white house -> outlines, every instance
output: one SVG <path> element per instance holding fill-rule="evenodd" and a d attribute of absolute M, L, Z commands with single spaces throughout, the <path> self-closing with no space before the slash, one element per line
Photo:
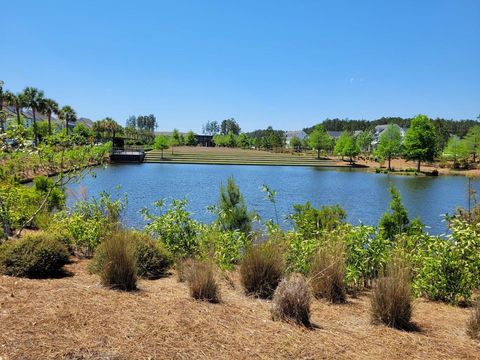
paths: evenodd
<path fill-rule="evenodd" d="M 396 124 L 385 124 L 383 125 L 377 125 L 374 130 L 373 135 L 372 147 L 374 148 L 378 145 L 380 136 L 385 130 L 388 126 L 392 125 L 398 128 L 400 131 L 402 138 L 405 136 L 406 130 L 407 129 L 402 128 Z"/>
<path fill-rule="evenodd" d="M 285 138 L 286 146 L 289 147 L 290 147 L 290 142 L 292 138 L 296 137 L 303 141 L 307 136 L 307 134 L 302 130 L 299 130 L 295 131 L 286 131 L 285 134 Z"/>

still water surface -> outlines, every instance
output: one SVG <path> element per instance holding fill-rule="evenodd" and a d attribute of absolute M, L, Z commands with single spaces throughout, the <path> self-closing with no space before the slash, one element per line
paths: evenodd
<path fill-rule="evenodd" d="M 138 210 L 144 207 L 152 208 L 152 203 L 158 199 L 188 198 L 190 211 L 196 219 L 205 222 L 210 222 L 215 218 L 205 209 L 217 201 L 220 185 L 226 183 L 229 176 L 233 176 L 240 187 L 249 208 L 256 211 L 263 219 L 276 218 L 272 204 L 265 199 L 265 194 L 259 189 L 264 184 L 277 191 L 277 209 L 282 219 L 292 212 L 292 204 L 310 201 L 315 207 L 338 204 L 347 212 L 348 220 L 354 224 L 364 223 L 375 225 L 383 212 L 387 211 L 390 198 L 387 187 L 393 183 L 399 190 L 411 218 L 418 217 L 429 227 L 428 231 L 433 234 L 440 234 L 446 231 L 443 215 L 454 211 L 457 206 L 466 207 L 466 195 L 467 179 L 462 176 L 419 177 L 378 174 L 357 170 L 302 167 L 264 166 L 246 166 L 163 164 L 136 164 L 134 165 L 110 165 L 105 168 L 96 168 L 96 178 L 86 177 L 78 183 L 70 186 L 68 199 L 70 206 L 81 196 L 97 196 L 102 191 L 128 194 L 128 205 L 124 218 L 125 225 L 142 228 L 145 224 Z M 473 185 L 476 190 L 480 190 L 480 180 L 473 180 Z M 287 220 L 281 220 L 285 229 L 292 225 Z M 119 191 L 114 188 L 120 186 Z"/>

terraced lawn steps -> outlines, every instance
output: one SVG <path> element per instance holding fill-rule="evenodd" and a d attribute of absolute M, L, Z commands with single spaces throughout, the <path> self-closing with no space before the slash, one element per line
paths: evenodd
<path fill-rule="evenodd" d="M 219 148 L 189 147 L 179 147 L 174 149 L 172 156 L 171 149 L 163 151 L 163 159 L 159 150 L 154 150 L 146 152 L 144 162 L 149 163 L 191 164 L 241 165 L 281 166 L 303 166 L 326 167 L 339 167 L 348 166 L 348 164 L 340 165 L 335 160 L 327 159 L 317 159 L 315 155 L 303 153 L 299 154 L 279 153 L 273 153 L 265 151 Z"/>

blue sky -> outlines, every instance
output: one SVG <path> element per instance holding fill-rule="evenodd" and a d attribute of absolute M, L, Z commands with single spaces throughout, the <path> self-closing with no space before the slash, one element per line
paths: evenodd
<path fill-rule="evenodd" d="M 315 124 L 326 118 L 374 119 L 383 116 L 409 117 L 418 113 L 454 119 L 476 118 L 480 113 L 480 0 L 326 1 L 301 0 L 249 1 L 124 1 L 0 0 L 0 76 L 7 89 L 18 91 L 27 86 L 36 86 L 60 103 L 73 106 L 79 115 L 96 120 L 110 115 L 123 125 L 128 115 L 155 113 L 161 130 L 178 129 L 200 131 L 202 122 L 234 117 L 245 131 L 271 125 L 275 128 L 296 129 Z"/>

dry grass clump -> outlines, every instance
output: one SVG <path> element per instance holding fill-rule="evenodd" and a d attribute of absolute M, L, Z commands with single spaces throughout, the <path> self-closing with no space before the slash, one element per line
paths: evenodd
<path fill-rule="evenodd" d="M 100 272 L 101 280 L 103 285 L 112 288 L 127 291 L 132 291 L 136 289 L 137 277 L 137 270 L 134 244 L 130 240 L 129 233 L 125 231 L 119 231 L 114 233 L 109 237 L 104 240 L 102 244 L 103 262 Z"/>
<path fill-rule="evenodd" d="M 274 320 L 291 321 L 306 326 L 311 326 L 310 319 L 311 292 L 308 284 L 303 276 L 299 274 L 294 274 L 288 279 L 282 280 L 275 291 L 272 304 L 271 313 Z"/>
<path fill-rule="evenodd" d="M 193 262 L 189 271 L 188 282 L 191 296 L 195 299 L 208 301 L 214 303 L 218 303 L 220 299 L 219 287 L 216 281 L 214 269 L 213 265 L 209 262 L 197 260 Z"/>
<path fill-rule="evenodd" d="M 467 334 L 473 339 L 480 340 L 480 299 L 476 304 L 472 312 L 470 317 L 467 322 Z"/>
<path fill-rule="evenodd" d="M 409 329 L 412 325 L 410 321 L 412 314 L 412 300 L 410 274 L 410 270 L 405 261 L 395 256 L 387 266 L 384 276 L 378 279 L 376 285 L 373 290 L 371 300 L 371 317 L 373 323 L 382 323 L 388 326 L 401 329 Z"/>
<path fill-rule="evenodd" d="M 191 273 L 191 270 L 195 261 L 191 258 L 183 258 L 176 261 L 175 270 L 176 268 L 177 280 L 179 282 L 187 282 Z"/>
<path fill-rule="evenodd" d="M 346 265 L 343 245 L 337 241 L 337 242 L 323 246 L 319 249 L 313 260 L 312 266 L 310 272 L 310 284 L 311 284 L 314 296 L 318 298 L 324 298 L 333 303 L 344 303 L 346 300 L 346 286 L 344 281 L 346 269 Z"/>
<path fill-rule="evenodd" d="M 262 244 L 251 247 L 247 252 L 240 266 L 240 279 L 247 295 L 252 295 L 260 298 L 264 298 L 268 299 L 272 297 L 275 290 L 282 278 L 285 271 L 285 265 L 281 249 L 276 243 L 269 241 Z"/>

